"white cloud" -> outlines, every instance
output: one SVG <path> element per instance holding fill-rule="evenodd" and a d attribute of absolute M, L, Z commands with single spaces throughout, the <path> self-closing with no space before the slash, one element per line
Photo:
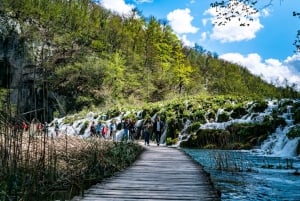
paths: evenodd
<path fill-rule="evenodd" d="M 215 25 L 213 28 L 211 38 L 216 40 L 220 40 L 222 43 L 239 41 L 248 40 L 255 38 L 258 31 L 264 27 L 260 22 L 259 17 L 260 17 L 260 13 L 251 14 L 249 18 L 245 18 L 246 14 L 241 12 L 244 8 L 245 10 L 245 6 L 248 8 L 248 12 L 252 12 L 254 10 L 241 3 L 237 2 L 233 11 L 231 7 L 223 8 L 219 8 L 217 13 L 216 8 L 211 8 L 205 11 L 204 14 L 208 14 L 213 17 L 209 19 Z M 224 19 L 227 15 L 218 15 L 218 13 L 230 13 L 232 11 L 236 17 L 234 17 L 229 20 Z M 267 10 L 263 10 L 263 15 L 267 15 Z M 241 26 L 241 24 L 244 25 L 245 26 Z"/>
<path fill-rule="evenodd" d="M 258 54 L 254 53 L 244 56 L 238 53 L 227 53 L 218 57 L 231 62 L 236 63 L 247 68 L 251 73 L 263 77 L 261 78 L 267 81 L 267 82 L 272 83 L 278 85 L 284 85 L 286 80 L 290 84 L 296 84 L 298 89 L 300 89 L 300 72 L 295 69 L 300 68 L 300 55 L 296 55 L 287 58 L 284 62 L 280 62 L 279 60 L 275 59 L 267 59 L 263 61 L 261 57 Z"/>
<path fill-rule="evenodd" d="M 188 40 L 186 35 L 182 35 L 181 37 L 180 35 L 180 38 L 184 45 L 188 46 L 189 47 L 194 47 L 195 43 L 189 40 Z"/>
<path fill-rule="evenodd" d="M 143 3 L 152 3 L 154 1 L 152 0 L 136 0 L 134 1 L 138 4 Z"/>
<path fill-rule="evenodd" d="M 133 5 L 129 5 L 125 3 L 125 0 L 101 0 L 100 2 L 103 7 L 117 13 L 121 15 L 125 15 L 131 12 L 131 11 L 134 7 Z"/>
<path fill-rule="evenodd" d="M 177 9 L 169 13 L 167 16 L 168 21 L 169 21 L 172 28 L 177 34 L 192 33 L 196 33 L 198 30 L 198 28 L 193 26 L 191 23 L 193 19 L 194 18 L 190 15 L 190 11 L 187 7 L 186 9 Z"/>
<path fill-rule="evenodd" d="M 296 54 L 292 56 L 287 58 L 284 62 L 286 65 L 292 68 L 296 71 L 300 71 L 300 53 Z"/>
<path fill-rule="evenodd" d="M 208 33 L 207 32 L 203 32 L 202 34 L 201 32 L 200 41 L 205 41 L 207 37 Z"/>

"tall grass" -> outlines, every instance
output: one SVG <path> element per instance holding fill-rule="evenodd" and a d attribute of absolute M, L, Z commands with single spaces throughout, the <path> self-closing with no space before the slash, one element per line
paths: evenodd
<path fill-rule="evenodd" d="M 47 130 L 39 133 L 33 124 L 27 132 L 19 128 L 20 123 L 12 123 L 1 116 L 0 121 L 0 201 L 15 201 L 20 200 L 24 201 L 57 200 L 68 200 L 77 194 L 82 193 L 84 189 L 97 182 L 127 167 L 135 160 L 142 150 L 141 146 L 131 143 L 115 143 L 96 138 L 83 139 L 78 137 L 63 135 L 57 138 L 48 135 Z"/>

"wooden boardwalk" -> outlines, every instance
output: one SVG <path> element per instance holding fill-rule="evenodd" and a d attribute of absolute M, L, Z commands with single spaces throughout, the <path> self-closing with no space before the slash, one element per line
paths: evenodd
<path fill-rule="evenodd" d="M 180 150 L 175 148 L 171 148 L 152 145 L 153 146 L 148 147 L 136 162 L 131 167 L 100 183 L 91 187 L 90 189 L 86 190 L 83 197 L 79 196 L 75 197 L 72 201 L 128 201 L 137 200 L 141 201 L 174 200 L 181 200 L 188 201 L 192 200 L 203 201 L 217 201 L 221 200 L 217 194 L 204 170 L 188 156 Z"/>

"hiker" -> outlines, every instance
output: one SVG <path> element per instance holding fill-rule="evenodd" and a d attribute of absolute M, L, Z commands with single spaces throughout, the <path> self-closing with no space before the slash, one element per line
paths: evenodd
<path fill-rule="evenodd" d="M 43 129 L 43 125 L 40 121 L 37 125 L 37 135 L 43 134 L 42 133 Z"/>
<path fill-rule="evenodd" d="M 150 117 L 148 117 L 145 121 L 143 127 L 144 142 L 145 142 L 144 144 L 149 146 L 150 133 L 152 133 L 152 131 L 153 125 Z"/>
<path fill-rule="evenodd" d="M 29 131 L 28 130 L 28 125 L 26 121 L 25 120 L 22 124 L 22 126 L 23 132 Z"/>
<path fill-rule="evenodd" d="M 130 123 L 129 127 L 129 131 L 130 139 L 135 140 L 136 135 L 135 120 L 133 120 L 133 119 L 129 121 L 129 125 Z"/>
<path fill-rule="evenodd" d="M 104 139 L 108 138 L 107 137 L 108 132 L 108 128 L 106 124 L 104 124 L 102 128 L 102 131 L 101 132 Z"/>
<path fill-rule="evenodd" d="M 54 132 L 55 130 L 56 137 L 58 137 L 59 131 L 59 125 L 57 120 L 55 121 L 55 125 Z"/>
<path fill-rule="evenodd" d="M 117 127 L 116 121 L 117 120 L 113 119 L 110 125 L 110 133 L 113 139 L 113 141 L 116 141 L 116 137 Z"/>
<path fill-rule="evenodd" d="M 160 119 L 160 116 L 157 116 L 153 126 L 155 128 L 153 128 L 157 144 L 158 147 L 160 144 L 160 140 L 164 126 L 164 122 Z"/>
<path fill-rule="evenodd" d="M 122 128 L 123 126 L 123 140 L 129 140 L 129 135 L 130 123 L 128 118 L 127 117 L 123 123 Z"/>
<path fill-rule="evenodd" d="M 90 129 L 90 136 L 95 136 L 96 132 L 95 123 L 94 120 L 91 124 Z"/>
<path fill-rule="evenodd" d="M 96 136 L 99 137 L 101 136 L 102 126 L 101 121 L 99 121 L 96 126 Z"/>

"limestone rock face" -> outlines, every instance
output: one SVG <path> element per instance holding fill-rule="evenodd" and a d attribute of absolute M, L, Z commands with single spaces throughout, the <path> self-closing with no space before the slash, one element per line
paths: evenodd
<path fill-rule="evenodd" d="M 45 87 L 41 83 L 43 73 L 43 69 L 41 68 L 38 60 L 39 54 L 38 42 L 29 44 L 22 35 L 21 27 L 23 26 L 6 16 L 0 16 L 0 87 L 10 89 L 10 103 L 16 107 L 17 113 L 27 119 L 36 118 L 48 121 L 52 118 L 52 114 L 47 114 L 47 117 L 41 117 L 45 115 L 44 110 L 48 111 L 52 111 L 52 109 L 48 107 L 48 101 L 43 98 L 45 94 L 49 93 Z"/>

